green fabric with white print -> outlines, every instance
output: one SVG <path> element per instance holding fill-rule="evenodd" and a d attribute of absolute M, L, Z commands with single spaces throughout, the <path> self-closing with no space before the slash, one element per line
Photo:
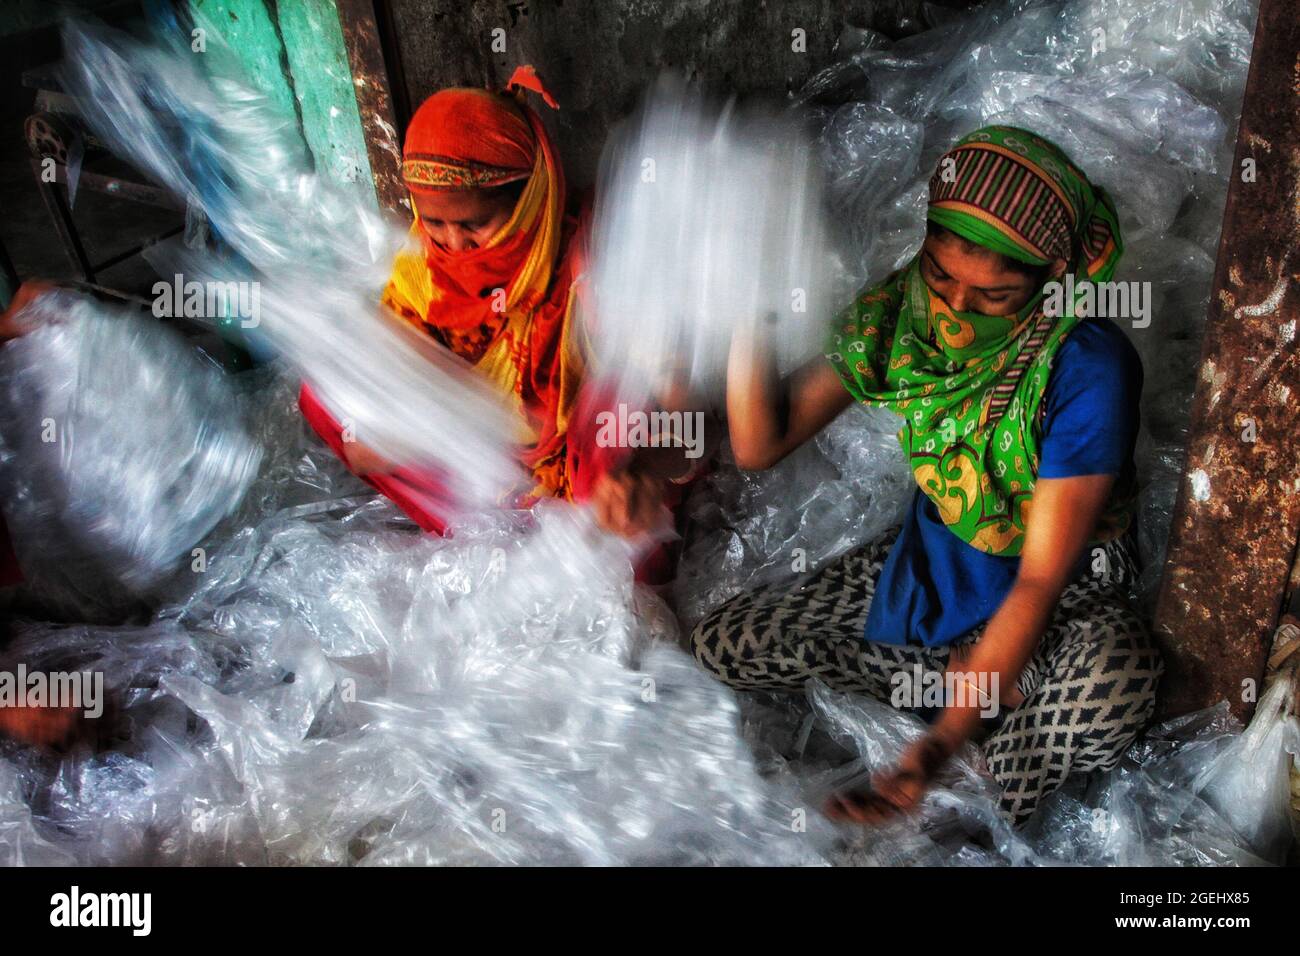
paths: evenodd
<path fill-rule="evenodd" d="M 1081 318 L 1072 313 L 1057 318 L 1044 315 L 1042 287 L 1018 312 L 1004 317 L 954 311 L 921 277 L 919 255 L 884 282 L 864 290 L 838 318 L 828 355 L 855 400 L 896 412 L 906 419 L 898 437 L 920 489 L 933 500 L 945 525 L 963 540 L 986 553 L 1004 556 L 1020 555 L 1038 471 L 1041 412 L 1054 355 Z M 1006 190 L 946 180 L 944 225 L 966 217 L 971 228 L 960 231 L 974 242 L 991 228 L 1004 228 L 1023 243 L 1028 235 L 1052 252 L 1064 249 L 1078 285 L 1111 276 L 1122 250 L 1113 208 L 1102 192 L 1083 180 L 1064 183 L 1083 225 L 1068 224 L 1075 238 L 1042 229 L 1021 201 L 1007 202 Z M 1028 158 L 995 184 L 1010 180 L 1013 186 L 1037 176 L 1083 177 L 1056 147 L 1026 131 L 991 126 L 964 139 L 950 155 L 968 145 L 987 150 L 996 163 L 1015 166 L 1022 154 Z M 1133 489 L 1124 487 L 1114 493 L 1094 539 L 1109 540 L 1131 524 Z M 1015 212 L 1015 228 L 1003 224 L 972 201 L 987 193 Z M 988 175 L 989 162 L 962 158 L 972 176 Z M 1063 218 L 1048 202 L 1041 215 Z"/>

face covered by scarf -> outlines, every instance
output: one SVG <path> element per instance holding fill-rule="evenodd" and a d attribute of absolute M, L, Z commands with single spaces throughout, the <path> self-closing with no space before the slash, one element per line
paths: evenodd
<path fill-rule="evenodd" d="M 923 281 L 919 256 L 879 285 L 865 289 L 837 320 L 829 357 L 853 397 L 866 404 L 890 409 L 906 419 L 898 437 L 920 488 L 935 504 L 944 524 L 961 539 L 987 553 L 1012 557 L 1021 553 L 1039 462 L 1040 414 L 1054 355 L 1081 317 L 1044 315 L 1042 287 L 1015 314 L 999 316 L 954 311 Z M 970 133 L 942 158 L 930 182 L 929 219 L 967 240 L 1022 262 L 1040 266 L 1064 259 L 1080 294 L 1084 283 L 1110 280 L 1123 250 L 1116 210 L 1106 192 L 1092 185 L 1058 147 L 1032 132 L 994 125 Z M 1106 540 L 1121 533 L 1131 521 L 1133 488 L 1117 488 L 1093 540 Z"/>
<path fill-rule="evenodd" d="M 571 484 L 565 454 L 565 435 L 582 373 L 581 351 L 569 319 L 576 296 L 571 293 L 582 269 L 581 242 L 573 241 L 580 223 L 565 214 L 565 180 L 552 142 L 537 114 L 517 96 L 481 89 L 458 88 L 440 91 L 424 102 L 411 120 L 404 143 L 403 178 L 412 193 L 491 188 L 522 182 L 523 190 L 508 221 L 482 247 L 452 252 L 429 239 L 418 218 L 411 229 L 419 248 L 399 255 L 384 295 L 385 304 L 466 359 L 516 405 L 525 427 L 523 460 L 536 481 L 534 497 L 571 496 Z M 533 89 L 555 106 L 529 67 L 518 69 L 508 89 Z"/>

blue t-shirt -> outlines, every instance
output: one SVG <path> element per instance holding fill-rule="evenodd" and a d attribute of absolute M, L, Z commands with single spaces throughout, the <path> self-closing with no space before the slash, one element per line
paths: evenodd
<path fill-rule="evenodd" d="M 989 619 L 1002 603 L 1016 578 L 1020 558 L 989 555 L 969 545 L 945 527 L 933 502 L 918 489 L 897 540 L 887 558 L 876 587 L 865 630 L 866 640 L 894 644 L 942 645 L 953 642 Z M 1117 474 L 1122 481 L 1132 478 L 1132 458 L 1138 430 L 1142 372 L 1140 358 L 1122 330 L 1108 319 L 1088 318 L 1072 330 L 1055 355 L 1044 398 L 1038 477 L 1048 479 L 1097 474 Z"/>

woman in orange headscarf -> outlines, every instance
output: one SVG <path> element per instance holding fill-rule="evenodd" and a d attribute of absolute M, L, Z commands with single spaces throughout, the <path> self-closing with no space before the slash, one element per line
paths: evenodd
<path fill-rule="evenodd" d="M 504 94 L 483 89 L 451 88 L 433 95 L 415 112 L 405 139 L 402 170 L 416 216 L 411 232 L 419 241 L 418 250 L 399 254 L 383 297 L 384 304 L 474 366 L 511 400 L 531 434 L 520 456 L 535 483 L 527 499 L 591 500 L 600 521 L 613 530 L 629 534 L 648 529 L 663 515 L 666 480 L 680 476 L 690 463 L 680 454 L 630 454 L 599 446 L 593 439 L 595 411 L 603 404 L 586 378 L 584 331 L 576 310 L 590 210 L 589 202 L 570 202 L 556 151 L 538 115 L 522 99 L 525 88 L 556 106 L 530 67 L 519 68 Z M 412 494 L 409 475 L 400 475 L 358 443 L 343 441 L 340 428 L 304 386 L 300 404 L 309 421 L 352 468 L 398 504 L 427 530 L 443 531 L 442 515 L 428 505 L 430 488 Z"/>

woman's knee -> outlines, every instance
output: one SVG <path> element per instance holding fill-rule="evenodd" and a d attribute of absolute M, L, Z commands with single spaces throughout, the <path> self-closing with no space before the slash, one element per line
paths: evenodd
<path fill-rule="evenodd" d="M 1061 678 L 1066 687 L 1067 699 L 1074 698 L 1079 711 L 1076 765 L 1079 770 L 1104 769 L 1113 766 L 1146 726 L 1155 710 L 1157 692 L 1164 668 L 1159 649 L 1149 630 L 1134 613 L 1126 611 L 1113 619 L 1103 632 L 1095 636 L 1085 655 Z"/>
<path fill-rule="evenodd" d="M 1124 602 L 1098 602 L 1088 609 L 1082 616 L 1071 623 L 1064 637 L 1049 654 L 1047 670 L 1048 680 L 1092 679 L 1100 683 L 1135 681 L 1150 682 L 1152 694 L 1163 670 L 1163 664 L 1158 647 L 1143 619 Z"/>
<path fill-rule="evenodd" d="M 1093 650 L 1090 656 L 1095 679 L 1103 683 L 1116 682 L 1118 692 L 1134 692 L 1143 691 L 1153 698 L 1164 670 L 1163 661 L 1158 647 L 1148 627 L 1136 613 L 1126 608 L 1120 608 L 1110 618 L 1101 622 L 1101 631 L 1093 639 Z"/>
<path fill-rule="evenodd" d="M 709 614 L 694 627 L 688 636 L 686 648 L 701 667 L 724 681 L 734 676 L 744 659 L 743 647 L 744 641 L 739 639 L 736 629 L 743 629 L 743 624 L 735 624 L 731 622 L 725 606 Z"/>

